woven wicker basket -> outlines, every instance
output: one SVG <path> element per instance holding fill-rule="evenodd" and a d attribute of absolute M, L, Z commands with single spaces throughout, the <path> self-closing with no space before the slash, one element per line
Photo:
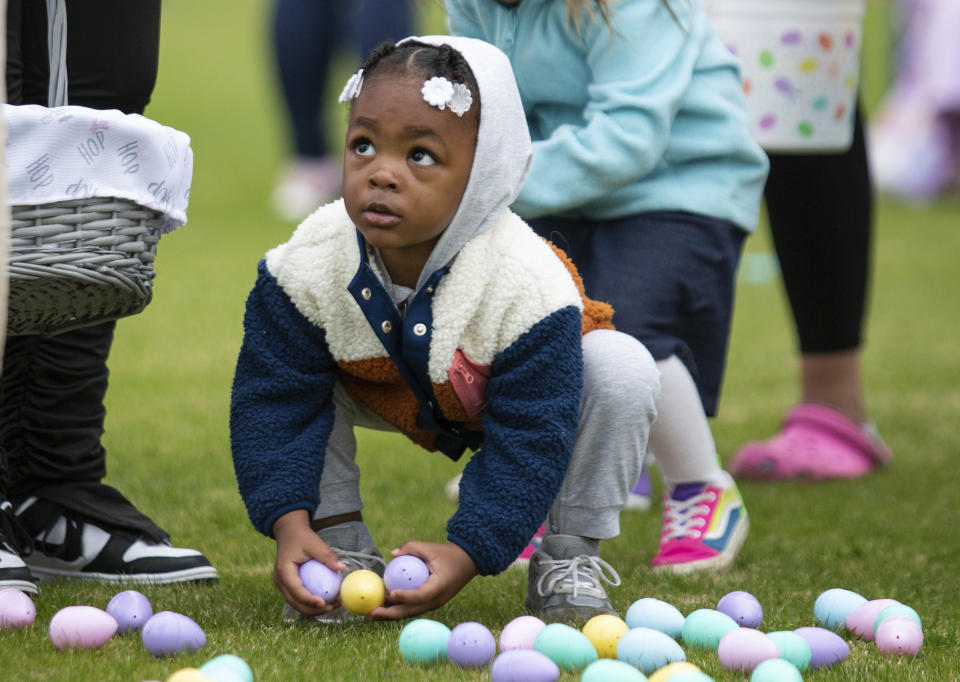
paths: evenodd
<path fill-rule="evenodd" d="M 152 298 L 153 264 L 163 219 L 162 214 L 130 201 L 109 196 L 31 206 L 13 206 L 9 265 L 10 287 L 8 335 L 52 334 L 115 319 L 142 311 Z"/>

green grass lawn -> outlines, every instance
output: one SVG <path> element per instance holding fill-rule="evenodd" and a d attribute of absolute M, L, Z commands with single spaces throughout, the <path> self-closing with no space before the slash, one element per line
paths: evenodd
<path fill-rule="evenodd" d="M 155 300 L 143 314 L 120 322 L 112 356 L 107 428 L 109 480 L 170 531 L 178 544 L 202 549 L 220 569 L 221 582 L 211 587 L 158 586 L 142 589 L 157 610 L 177 611 L 193 617 L 206 631 L 208 644 L 201 652 L 164 660 L 153 659 L 136 637 L 115 638 L 96 651 L 58 652 L 47 637 L 49 618 L 64 605 L 88 604 L 104 608 L 118 587 L 62 583 L 43 587 L 36 624 L 25 632 L 0 631 L 0 669 L 8 680 L 162 680 L 181 667 L 198 666 L 219 653 L 234 653 L 250 663 L 258 680 L 486 680 L 488 671 L 463 671 L 451 665 L 419 668 L 404 663 L 396 644 L 403 622 L 363 624 L 340 628 L 285 627 L 280 621 L 281 598 L 270 582 L 274 545 L 251 528 L 233 480 L 227 423 L 231 375 L 240 342 L 243 303 L 263 251 L 285 239 L 292 228 L 271 216 L 266 200 L 283 156 L 284 142 L 267 46 L 268 4 L 261 0 L 207 1 L 169 0 L 165 3 L 160 76 L 148 116 L 191 134 L 196 162 L 189 224 L 160 242 Z M 740 589 L 754 593 L 765 607 L 765 631 L 813 625 L 813 599 L 826 588 L 847 587 L 870 598 L 891 597 L 914 607 L 923 619 L 926 642 L 916 660 L 887 659 L 873 645 L 851 640 L 851 656 L 839 666 L 806 675 L 809 680 L 960 680 L 960 595 L 956 465 L 960 450 L 960 371 L 957 256 L 960 251 L 960 203 L 950 199 L 925 208 L 879 203 L 874 280 L 864 369 L 871 411 L 897 456 L 889 469 L 866 480 L 825 484 L 741 485 L 754 528 L 736 567 L 727 574 L 682 578 L 654 575 L 648 568 L 659 530 L 659 512 L 624 514 L 622 536 L 604 545 L 603 554 L 619 568 L 624 584 L 611 595 L 620 614 L 637 598 L 652 596 L 671 602 L 684 612 L 712 606 L 727 592 Z M 726 458 L 745 440 L 769 436 L 797 393 L 793 328 L 776 278 L 740 284 L 723 403 L 713 427 L 721 455 Z M 422 452 L 397 436 L 362 434 L 361 460 L 367 519 L 382 551 L 411 538 L 440 541 L 453 506 L 443 498 L 443 485 L 459 468 L 441 455 Z M 452 602 L 430 616 L 452 626 L 466 620 L 482 621 L 496 633 L 521 611 L 526 574 L 510 571 L 500 576 L 476 580 Z M 877 102 L 885 72 L 882 44 L 869 43 L 868 101 Z M 687 648 L 687 656 L 717 680 L 746 679 L 723 670 L 715 655 Z M 765 228 L 747 244 L 751 253 L 769 250 Z M 437 2 L 426 2 L 432 25 L 437 30 Z"/>

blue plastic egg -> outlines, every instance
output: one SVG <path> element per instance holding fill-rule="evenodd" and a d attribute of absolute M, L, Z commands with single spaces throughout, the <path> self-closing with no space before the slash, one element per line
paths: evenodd
<path fill-rule="evenodd" d="M 569 671 L 580 670 L 599 658 L 596 649 L 587 637 L 577 629 L 563 623 L 552 623 L 545 626 L 536 637 L 534 644 L 534 649 L 546 655 L 558 665 L 561 669 Z"/>
<path fill-rule="evenodd" d="M 496 641 L 490 630 L 480 623 L 468 621 L 457 625 L 451 632 L 447 646 L 447 656 L 449 660 L 463 667 L 484 667 L 493 659 L 496 652 Z"/>
<path fill-rule="evenodd" d="M 623 661 L 611 659 L 600 659 L 587 666 L 580 678 L 580 682 L 647 682 L 647 677 L 633 666 Z"/>
<path fill-rule="evenodd" d="M 119 623 L 117 633 L 121 635 L 140 630 L 154 613 L 150 602 L 146 596 L 136 590 L 125 590 L 113 595 L 105 610 Z"/>
<path fill-rule="evenodd" d="M 248 663 L 240 657 L 230 654 L 223 654 L 210 659 L 198 669 L 218 682 L 229 682 L 233 679 L 243 682 L 253 682 L 253 673 Z"/>
<path fill-rule="evenodd" d="M 433 664 L 447 659 L 447 647 L 451 632 L 447 626 L 437 621 L 426 619 L 417 619 L 408 623 L 402 630 L 399 636 L 398 643 L 401 654 L 408 662 L 418 664 Z"/>
<path fill-rule="evenodd" d="M 648 674 L 670 663 L 686 660 L 685 654 L 677 642 L 668 635 L 652 628 L 638 627 L 630 630 L 620 638 L 617 648 L 617 659 L 625 662 Z"/>
<path fill-rule="evenodd" d="M 754 595 L 744 591 L 734 591 L 722 596 L 717 605 L 717 610 L 728 615 L 742 627 L 757 628 L 763 622 L 763 610 L 761 604 Z"/>
<path fill-rule="evenodd" d="M 790 662 L 801 672 L 805 671 L 809 668 L 812 654 L 810 647 L 806 640 L 798 634 L 792 631 L 777 631 L 766 634 L 777 646 L 780 652 L 780 657 Z"/>
<path fill-rule="evenodd" d="M 716 651 L 720 640 L 725 634 L 740 626 L 728 615 L 714 609 L 698 609 L 688 615 L 685 620 L 682 630 L 682 637 L 685 644 L 695 647 Z"/>
<path fill-rule="evenodd" d="M 811 656 L 810 667 L 814 669 L 829 666 L 844 660 L 849 654 L 849 644 L 833 631 L 817 627 L 801 627 L 793 631 L 806 640 L 811 650 Z"/>
<path fill-rule="evenodd" d="M 750 682 L 804 682 L 801 673 L 791 662 L 784 659 L 770 659 L 759 664 L 754 670 L 750 678 Z"/>
<path fill-rule="evenodd" d="M 832 588 L 825 591 L 818 596 L 814 604 L 814 615 L 817 622 L 825 628 L 834 629 L 845 626 L 846 619 L 853 610 L 866 603 L 867 599 L 859 594 L 843 588 Z"/>
<path fill-rule="evenodd" d="M 490 671 L 492 682 L 554 682 L 560 677 L 560 670 L 556 663 L 544 654 L 531 649 L 514 649 L 503 652 L 495 658 Z"/>
<path fill-rule="evenodd" d="M 671 604 L 654 598 L 642 598 L 631 604 L 626 613 L 625 620 L 629 628 L 645 627 L 661 631 L 675 639 L 680 638 L 685 619 L 681 612 Z"/>

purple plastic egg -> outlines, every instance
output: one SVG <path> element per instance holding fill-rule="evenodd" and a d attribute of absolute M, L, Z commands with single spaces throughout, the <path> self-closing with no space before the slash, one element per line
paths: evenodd
<path fill-rule="evenodd" d="M 456 626 L 451 632 L 447 647 L 447 655 L 449 660 L 463 667 L 482 667 L 488 664 L 493 658 L 496 652 L 496 642 L 494 636 L 486 626 L 476 622 L 465 622 Z"/>
<path fill-rule="evenodd" d="M 426 564 L 416 556 L 408 555 L 402 555 L 394 558 L 386 566 L 383 577 L 387 591 L 416 589 L 424 584 L 429 577 L 429 570 Z"/>
<path fill-rule="evenodd" d="M 316 560 L 311 559 L 299 566 L 299 576 L 306 589 L 316 596 L 320 596 L 328 603 L 335 599 L 339 592 L 342 579 L 341 572 L 332 570 L 324 564 Z"/>
<path fill-rule="evenodd" d="M 916 655 L 922 646 L 924 638 L 922 628 L 909 616 L 898 615 L 885 618 L 877 628 L 875 638 L 878 649 L 887 655 L 908 656 L 912 657 Z"/>
<path fill-rule="evenodd" d="M 163 611 L 157 613 L 150 618 L 141 630 L 141 637 L 145 648 L 156 657 L 171 656 L 186 650 L 198 651 L 207 643 L 205 634 L 198 624 L 190 618 L 177 612 Z"/>
<path fill-rule="evenodd" d="M 848 616 L 846 620 L 846 627 L 851 633 L 868 641 L 874 641 L 874 627 L 877 617 L 882 610 L 889 606 L 899 604 L 895 599 L 877 599 L 869 601 L 854 609 Z"/>
<path fill-rule="evenodd" d="M 554 682 L 559 678 L 560 672 L 559 668 L 555 662 L 541 652 L 530 649 L 512 649 L 504 652 L 497 656 L 491 667 L 491 682 Z"/>
<path fill-rule="evenodd" d="M 774 641 L 765 634 L 753 628 L 743 627 L 729 632 L 722 637 L 718 645 L 718 657 L 722 665 L 729 670 L 749 673 L 763 661 L 780 657 L 779 649 Z"/>
<path fill-rule="evenodd" d="M 14 588 L 5 588 L 0 591 L 0 629 L 24 629 L 34 622 L 36 614 L 35 606 L 31 598 L 21 590 Z"/>
<path fill-rule="evenodd" d="M 69 606 L 59 610 L 51 619 L 49 629 L 49 634 L 53 643 L 58 649 L 81 648 L 96 648 L 101 646 L 117 632 L 118 625 L 116 620 L 105 611 L 91 606 L 78 605 L 80 606 Z"/>
<path fill-rule="evenodd" d="M 763 622 L 763 609 L 756 597 L 746 591 L 733 591 L 723 596 L 718 602 L 716 610 L 726 614 L 735 620 L 739 625 L 749 628 L 756 628 Z"/>
<path fill-rule="evenodd" d="M 153 614 L 153 610 L 150 602 L 146 596 L 136 590 L 126 590 L 115 594 L 108 604 L 106 610 L 118 622 L 118 634 L 126 634 L 132 631 L 139 631 Z"/>
<path fill-rule="evenodd" d="M 507 651 L 517 649 L 533 649 L 536 637 L 546 625 L 544 621 L 537 617 L 529 615 L 524 615 L 511 620 L 501 631 L 499 641 L 500 651 Z"/>
<path fill-rule="evenodd" d="M 844 660 L 849 655 L 849 646 L 845 640 L 832 631 L 818 627 L 801 627 L 793 631 L 805 639 L 811 650 L 810 667 L 814 669 L 829 666 Z"/>

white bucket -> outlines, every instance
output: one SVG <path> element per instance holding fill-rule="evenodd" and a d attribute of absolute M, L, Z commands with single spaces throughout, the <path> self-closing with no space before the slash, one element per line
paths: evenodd
<path fill-rule="evenodd" d="M 867 0 L 703 0 L 718 36 L 740 60 L 744 88 L 756 138 L 768 151 L 843 151 L 851 145 L 859 74 L 862 27 Z"/>

